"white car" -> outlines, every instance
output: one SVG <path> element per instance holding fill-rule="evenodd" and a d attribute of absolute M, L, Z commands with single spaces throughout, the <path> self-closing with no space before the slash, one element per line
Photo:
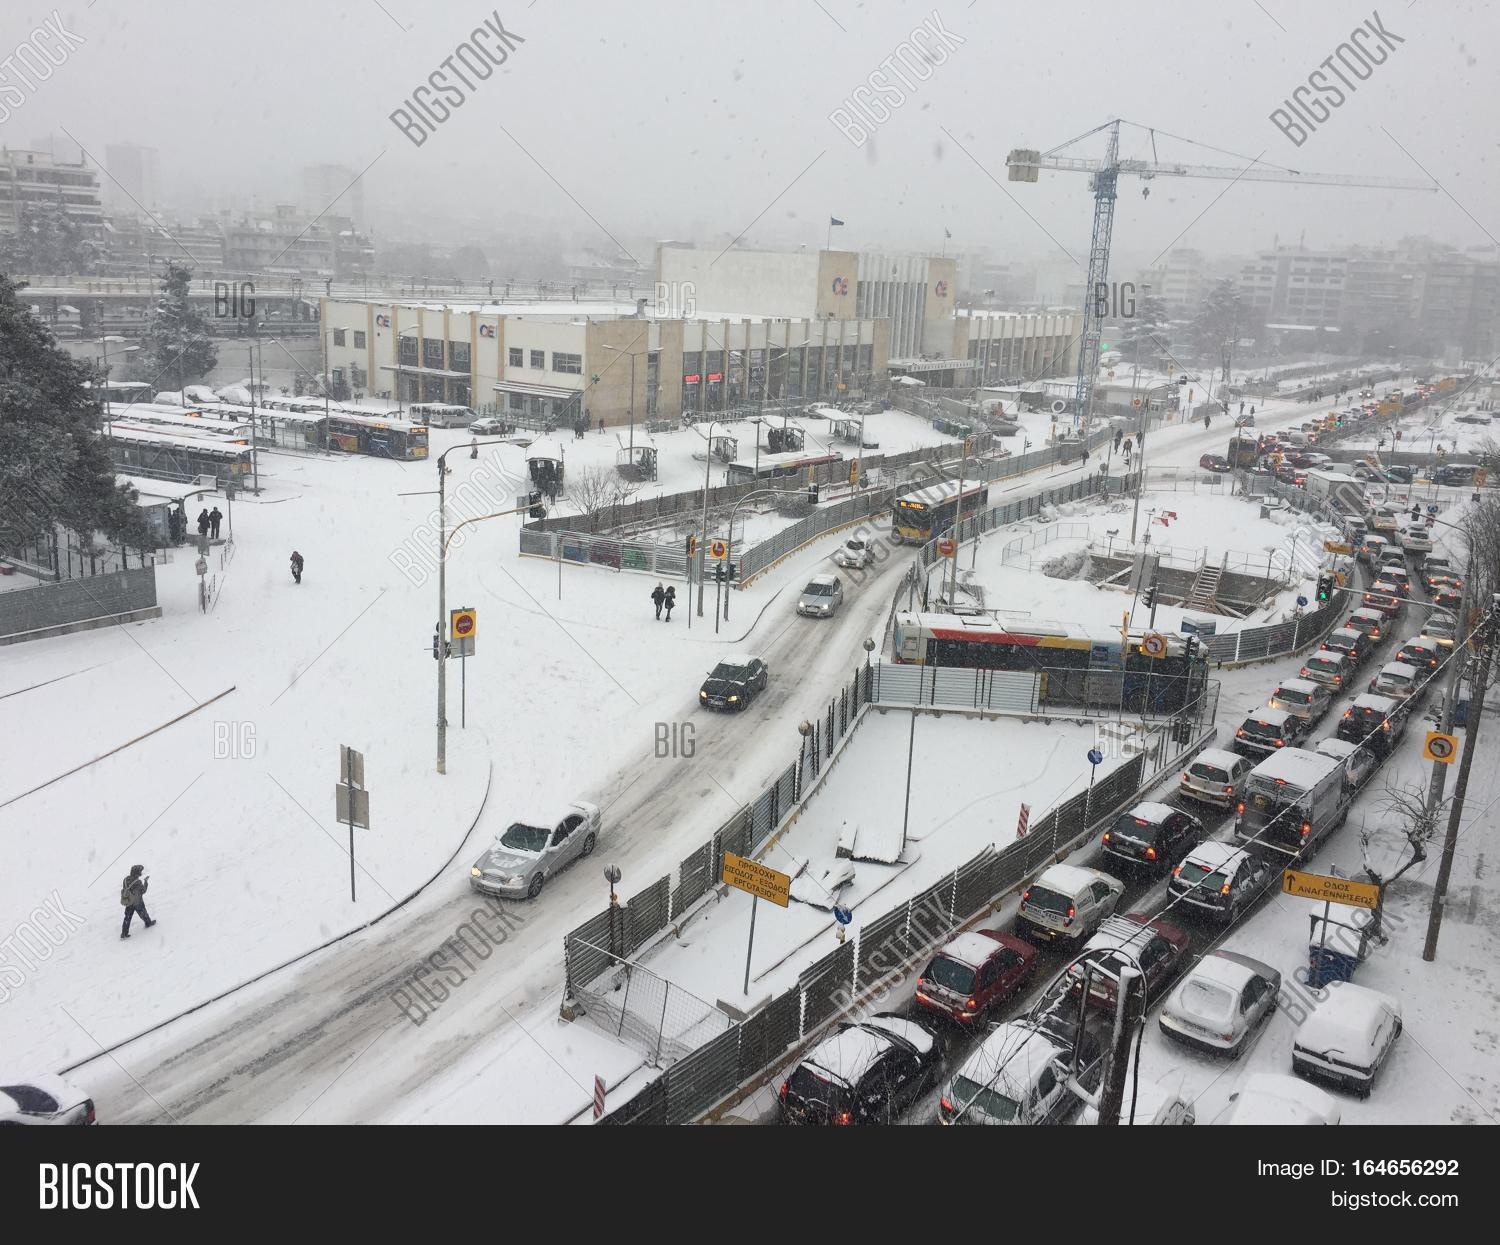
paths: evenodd
<path fill-rule="evenodd" d="M 1314 750 L 1319 754 L 1335 758 L 1345 763 L 1347 786 L 1352 790 L 1362 787 L 1379 767 L 1380 760 L 1370 748 L 1348 741 L 1335 738 L 1320 740 Z"/>
<path fill-rule="evenodd" d="M 512 431 L 512 427 L 505 421 L 497 417 L 487 416 L 475 420 L 468 425 L 468 430 L 472 433 L 478 435 L 503 435 Z"/>
<path fill-rule="evenodd" d="M 1433 545 L 1430 529 L 1424 526 L 1412 525 L 1402 528 L 1399 534 L 1400 543 L 1403 549 L 1408 552 L 1429 552 L 1433 549 Z"/>
<path fill-rule="evenodd" d="M 572 860 L 588 856 L 594 851 L 601 829 L 601 812 L 598 806 L 581 802 L 569 805 L 556 816 L 546 816 L 511 823 L 471 868 L 470 886 L 481 893 L 511 898 L 535 898 L 541 891 L 546 880 Z"/>
<path fill-rule="evenodd" d="M 1159 1016 L 1159 1027 L 1166 1036 L 1193 1048 L 1238 1059 L 1274 1011 L 1281 984 L 1281 973 L 1259 961 L 1221 948 L 1201 958 L 1169 996 Z"/>
<path fill-rule="evenodd" d="M 0 1125 L 94 1125 L 96 1121 L 95 1105 L 91 1097 L 59 1077 L 52 1075 L 42 1075 L 20 1082 L 0 1085 Z"/>
<path fill-rule="evenodd" d="M 1254 766 L 1248 757 L 1222 749 L 1208 748 L 1199 753 L 1181 776 L 1179 790 L 1180 796 L 1224 808 L 1232 808 L 1237 801 L 1245 778 Z"/>
<path fill-rule="evenodd" d="M 1066 939 L 1080 944 L 1093 935 L 1101 923 L 1117 909 L 1125 884 L 1105 873 L 1086 867 L 1064 864 L 1054 864 L 1042 872 L 1023 893 L 1018 911 L 1018 933 L 1027 938 Z"/>
<path fill-rule="evenodd" d="M 1223 1123 L 1230 1125 L 1339 1125 L 1341 1117 L 1340 1107 L 1331 1095 L 1294 1077 L 1269 1073 L 1256 1073 L 1249 1077 L 1243 1087 L 1231 1097 L 1231 1108 Z"/>
<path fill-rule="evenodd" d="M 870 563 L 873 553 L 870 542 L 857 538 L 851 538 L 833 554 L 833 560 L 841 567 L 853 569 L 862 569 Z"/>
<path fill-rule="evenodd" d="M 1296 1032 L 1292 1054 L 1294 1074 L 1327 1081 L 1355 1092 L 1361 1098 L 1369 1098 L 1375 1077 L 1403 1028 L 1399 1001 L 1381 992 L 1346 982 L 1331 990 L 1326 998 Z"/>

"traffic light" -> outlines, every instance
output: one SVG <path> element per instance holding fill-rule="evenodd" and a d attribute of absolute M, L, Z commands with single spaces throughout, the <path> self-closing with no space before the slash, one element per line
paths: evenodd
<path fill-rule="evenodd" d="M 545 517 L 546 511 L 542 503 L 542 492 L 534 491 L 529 494 L 529 517 L 533 519 L 541 519 Z"/>
<path fill-rule="evenodd" d="M 694 535 L 688 535 L 686 539 L 686 544 L 685 548 L 686 556 L 690 559 L 696 554 L 697 544 L 697 537 Z"/>
<path fill-rule="evenodd" d="M 1146 608 L 1150 608 L 1154 607 L 1158 589 L 1157 583 L 1154 581 L 1147 586 L 1144 592 L 1142 599 L 1142 603 Z"/>
<path fill-rule="evenodd" d="M 1334 578 L 1331 573 L 1323 572 L 1318 576 L 1316 591 L 1316 599 L 1319 604 L 1326 604 L 1331 600 L 1331 596 L 1334 585 Z"/>

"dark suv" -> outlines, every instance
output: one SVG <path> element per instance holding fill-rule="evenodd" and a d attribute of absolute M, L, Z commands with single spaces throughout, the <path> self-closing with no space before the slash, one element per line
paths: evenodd
<path fill-rule="evenodd" d="M 881 1015 L 860 1023 L 845 1023 L 811 1050 L 795 1067 L 779 1090 L 779 1112 L 784 1123 L 840 1125 L 892 1123 L 935 1082 L 943 1059 L 943 1041 L 922 1024 L 894 1015 Z"/>
<path fill-rule="evenodd" d="M 1190 814 L 1161 803 L 1142 802 L 1118 816 L 1110 829 L 1102 835 L 1102 847 L 1107 854 L 1126 864 L 1162 871 L 1185 854 L 1203 837 L 1203 824 Z"/>
<path fill-rule="evenodd" d="M 1368 746 L 1381 758 L 1388 756 L 1404 731 L 1409 711 L 1407 704 L 1385 696 L 1368 693 L 1357 697 L 1350 708 L 1346 710 L 1338 724 L 1336 737 L 1347 742 Z"/>
<path fill-rule="evenodd" d="M 719 662 L 710 673 L 700 689 L 700 704 L 710 708 L 734 710 L 744 710 L 759 692 L 764 691 L 768 684 L 768 669 L 761 659 L 748 655 L 729 657 Z"/>

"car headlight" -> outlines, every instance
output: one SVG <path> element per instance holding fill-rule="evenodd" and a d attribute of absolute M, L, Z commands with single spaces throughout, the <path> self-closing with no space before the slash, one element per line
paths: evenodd
<path fill-rule="evenodd" d="M 727 698 L 729 703 L 736 703 L 741 698 L 737 695 L 732 695 Z"/>
<path fill-rule="evenodd" d="M 482 870 L 477 866 L 471 867 L 471 877 L 482 877 Z"/>
<path fill-rule="evenodd" d="M 708 698 L 708 694 L 705 690 L 700 690 L 700 700 L 705 700 Z"/>

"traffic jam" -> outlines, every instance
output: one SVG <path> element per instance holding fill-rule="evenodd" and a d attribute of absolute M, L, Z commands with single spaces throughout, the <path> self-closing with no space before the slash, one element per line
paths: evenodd
<path fill-rule="evenodd" d="M 1227 745 L 1198 751 L 1169 792 L 1121 811 L 1095 845 L 1043 870 L 1022 892 L 1013 919 L 959 934 L 930 956 L 905 1006 L 841 1025 L 793 1066 L 777 1087 L 783 1123 L 844 1125 L 882 1123 L 1001 1124 L 1093 1123 L 1116 1013 L 1116 985 L 1126 964 L 1145 978 L 1144 1007 L 1171 1041 L 1213 1059 L 1237 1059 L 1253 1045 L 1282 1000 L 1283 983 L 1300 964 L 1268 965 L 1234 950 L 1236 929 L 1281 885 L 1288 869 L 1313 869 L 1328 837 L 1345 824 L 1353 802 L 1400 746 L 1460 640 L 1456 604 L 1463 582 L 1423 529 L 1386 539 L 1371 536 L 1357 549 L 1365 588 L 1321 577 L 1318 596 L 1346 600 L 1350 613 L 1318 646 L 1269 676 L 1265 704 L 1234 725 Z M 1193 1104 L 1154 1087 L 1127 1093 L 1122 1123 L 1336 1122 L 1339 1108 L 1329 1089 L 1367 1097 L 1401 1027 L 1399 1000 L 1352 983 L 1335 992 L 1298 1031 L 1289 1078 L 1258 1074 L 1229 1110 L 1213 1120 L 1195 1120 Z M 1323 1030 L 1364 1043 L 1357 1053 L 1313 1049 Z M 1316 968 L 1347 983 L 1355 965 L 1334 954 Z"/>

